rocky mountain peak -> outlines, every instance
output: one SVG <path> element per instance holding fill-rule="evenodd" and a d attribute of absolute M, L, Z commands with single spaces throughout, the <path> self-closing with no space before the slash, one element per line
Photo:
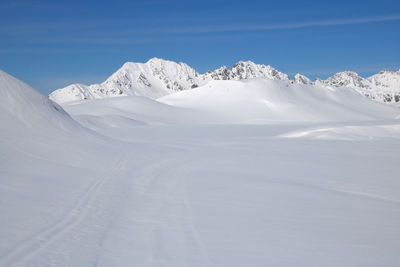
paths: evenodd
<path fill-rule="evenodd" d="M 298 73 L 294 76 L 293 83 L 296 84 L 303 84 L 310 85 L 314 83 L 307 77 Z"/>
<path fill-rule="evenodd" d="M 361 77 L 356 73 L 351 71 L 343 71 L 345 72 L 341 72 L 337 73 L 331 77 L 330 77 L 323 83 L 330 85 L 330 86 L 341 87 L 359 87 L 364 88 L 369 86 L 365 83 L 365 79 Z"/>
<path fill-rule="evenodd" d="M 79 100 L 131 95 L 143 96 L 154 99 L 179 91 L 192 89 L 203 85 L 212 80 L 238 80 L 256 78 L 264 78 L 274 80 L 283 80 L 289 81 L 289 76 L 277 70 L 269 65 L 257 64 L 251 61 L 240 61 L 234 64 L 230 70 L 227 66 L 223 66 L 213 71 L 209 71 L 203 74 L 199 73 L 188 65 L 182 62 L 178 63 L 160 58 L 153 58 L 144 63 L 127 62 L 104 82 L 100 84 L 96 84 L 88 86 L 80 84 L 76 84 L 57 90 L 50 94 L 50 98 L 55 101 L 60 103 Z M 351 71 L 339 72 L 325 80 L 316 79 L 315 83 L 305 76 L 300 74 L 296 74 L 291 82 L 298 84 L 302 84 L 322 86 L 345 87 L 350 87 L 362 94 L 373 99 L 385 102 L 399 101 L 400 95 L 400 70 L 396 72 L 384 70 L 368 78 L 363 78 L 356 73 Z"/>

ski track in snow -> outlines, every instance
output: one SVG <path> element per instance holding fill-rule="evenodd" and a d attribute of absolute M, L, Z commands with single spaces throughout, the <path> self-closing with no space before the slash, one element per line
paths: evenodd
<path fill-rule="evenodd" d="M 67 238 L 70 233 L 76 231 L 88 215 L 91 212 L 96 208 L 102 208 L 92 206 L 101 189 L 119 170 L 125 166 L 126 162 L 126 155 L 124 154 L 110 170 L 93 182 L 87 190 L 81 195 L 72 209 L 67 212 L 61 219 L 54 224 L 46 226 L 42 231 L 36 233 L 22 241 L 12 249 L 3 253 L 0 257 L 0 266 L 20 266 L 25 264 L 31 259 L 38 255 L 42 252 L 46 250 L 55 243 Z"/>
<path fill-rule="evenodd" d="M 186 255 L 177 266 L 205 266 L 209 266 L 210 264 L 206 249 L 192 221 L 191 208 L 186 196 L 185 187 L 185 180 L 188 173 L 182 166 L 186 163 L 173 160 L 161 160 L 156 164 L 149 164 L 134 175 L 137 177 L 131 188 L 133 199 L 130 201 L 133 205 L 127 219 L 132 231 L 141 242 L 154 246 L 148 260 L 145 264 L 156 264 L 153 266 L 168 266 L 169 259 L 175 258 L 181 258 L 181 255 Z M 142 226 L 149 226 L 148 235 L 141 236 L 142 230 Z M 186 262 L 185 259 L 196 258 L 197 264 Z M 170 240 L 174 240 L 172 244 Z"/>
<path fill-rule="evenodd" d="M 91 225 L 96 230 L 102 232 L 97 239 L 97 252 L 92 264 L 96 266 L 102 266 L 100 251 L 107 239 L 108 232 L 113 229 L 115 221 L 121 218 L 111 218 L 110 211 L 96 205 L 96 200 L 101 197 L 101 191 L 107 183 L 122 183 L 128 186 L 133 197 L 130 201 L 133 205 L 127 214 L 132 233 L 142 240 L 146 240 L 148 244 L 157 245 L 151 249 L 152 253 L 146 264 L 168 264 L 168 254 L 172 258 L 176 258 L 186 254 L 186 258 L 197 258 L 197 264 L 193 266 L 211 266 L 205 247 L 192 221 L 190 204 L 187 199 L 185 188 L 185 179 L 188 172 L 178 167 L 180 163 L 169 160 L 163 160 L 153 163 L 149 162 L 130 175 L 121 175 L 120 170 L 125 168 L 130 155 L 125 153 L 110 170 L 91 184 L 79 198 L 74 206 L 60 219 L 56 223 L 47 226 L 41 231 L 32 235 L 1 255 L 0 266 L 24 266 L 35 263 L 41 266 L 68 266 L 69 255 L 68 248 L 58 248 L 66 243 L 84 238 L 76 235 L 86 228 L 93 220 L 84 221 L 96 212 L 105 213 L 109 225 Z M 147 237 L 140 237 L 143 224 L 155 226 Z M 183 258 L 179 266 L 186 266 L 187 262 Z M 170 240 L 174 240 L 172 245 Z"/>

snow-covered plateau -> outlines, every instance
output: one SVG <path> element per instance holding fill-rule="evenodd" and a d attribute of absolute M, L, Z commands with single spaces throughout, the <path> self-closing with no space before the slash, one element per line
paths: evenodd
<path fill-rule="evenodd" d="M 319 87 L 348 87 L 369 98 L 382 102 L 400 102 L 400 70 L 396 72 L 388 71 L 383 70 L 379 73 L 367 78 L 360 77 L 357 73 L 348 71 L 338 73 L 331 77 L 325 80 L 318 79 L 314 82 L 305 76 L 300 74 L 296 74 L 291 81 L 288 75 L 278 71 L 269 65 L 256 64 L 250 61 L 239 61 L 230 70 L 225 66 L 218 69 L 201 74 L 186 64 L 156 58 L 152 58 L 147 63 L 137 63 L 127 62 L 104 82 L 100 84 L 95 84 L 87 86 L 82 84 L 73 84 L 61 89 L 56 90 L 50 94 L 50 98 L 57 103 L 62 103 L 74 101 L 93 99 L 99 99 L 120 96 L 142 96 L 154 99 L 180 91 L 193 89 L 204 85 L 213 80 L 240 80 L 256 78 L 260 78 L 285 81 L 296 84 L 301 84 L 316 85 Z"/>
<path fill-rule="evenodd" d="M 186 65 L 154 59 L 145 64 L 127 63 L 101 85 L 75 85 L 56 91 L 49 98 L 0 70 L 0 266 L 80 266 L 199 267 L 316 266 L 400 266 L 400 106 L 396 103 L 382 103 L 363 96 L 353 87 L 362 88 L 383 101 L 377 92 L 399 88 L 395 78 L 399 73 L 386 72 L 361 80 L 350 72 L 325 81 L 312 82 L 299 74 L 291 82 L 286 75 L 266 66 L 243 62 L 231 69 L 222 68 L 214 72 L 199 74 Z"/>

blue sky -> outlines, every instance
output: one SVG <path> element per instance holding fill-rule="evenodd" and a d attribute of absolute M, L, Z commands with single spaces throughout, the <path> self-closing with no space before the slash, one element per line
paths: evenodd
<path fill-rule="evenodd" d="M 153 57 L 185 62 L 201 72 L 225 65 L 230 67 L 239 60 L 251 60 L 257 63 L 268 64 L 290 75 L 300 72 L 312 78 L 319 77 L 324 78 L 338 71 L 353 70 L 366 77 L 383 69 L 396 70 L 400 68 L 400 1 L 388 0 L 372 1 L 368 0 L 360 1 L 293 1 L 219 0 L 185 1 L 181 0 L 115 1 L 95 1 L 1 0 L 0 5 L 0 68 L 26 82 L 46 95 L 53 90 L 75 82 L 88 83 L 101 82 L 127 61 L 144 62 Z"/>

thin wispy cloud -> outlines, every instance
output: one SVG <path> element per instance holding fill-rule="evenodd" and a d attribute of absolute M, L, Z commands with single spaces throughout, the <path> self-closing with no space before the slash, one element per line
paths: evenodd
<path fill-rule="evenodd" d="M 147 27 L 137 27 L 133 26 L 131 30 L 113 30 L 107 31 L 107 34 L 97 31 L 89 31 L 93 25 L 102 25 L 91 20 L 90 23 L 85 24 L 80 21 L 72 23 L 61 22 L 43 27 L 47 30 L 52 29 L 65 30 L 69 31 L 64 34 L 56 34 L 48 38 L 37 35 L 35 37 L 35 29 L 41 29 L 42 23 L 35 24 L 33 23 L 26 28 L 30 30 L 29 44 L 56 43 L 85 44 L 134 44 L 157 43 L 186 42 L 207 35 L 211 38 L 215 39 L 224 38 L 234 38 L 246 36 L 247 34 L 256 35 L 263 34 L 268 31 L 274 31 L 316 27 L 330 27 L 335 26 L 396 21 L 400 21 L 400 15 L 386 15 L 388 16 L 335 19 L 281 24 L 227 25 L 197 25 L 181 27 L 159 27 L 155 26 Z M 109 29 L 126 29 L 129 25 L 129 21 L 115 21 L 101 22 L 107 25 Z M 23 25 L 14 25 L 11 32 L 19 38 L 25 38 L 20 35 L 20 31 L 24 31 Z M 84 30 L 79 35 L 72 30 L 77 29 Z M 6 34 L 7 31 L 0 31 L 0 34 Z M 225 36 L 217 35 L 224 32 Z M 13 50 L 12 53 L 18 52 Z M 5 51 L 0 51 L 1 54 Z"/>
<path fill-rule="evenodd" d="M 238 24 L 230 24 L 226 23 L 210 24 L 206 25 L 199 21 L 192 21 L 193 24 L 188 26 L 157 26 L 157 24 L 166 25 L 165 21 L 159 18 L 155 20 L 148 21 L 154 24 L 151 26 L 137 25 L 133 21 L 127 20 L 111 19 L 102 19 L 98 21 L 94 19 L 89 19 L 86 21 L 59 21 L 51 24 L 38 22 L 34 22 L 10 25 L 4 25 L 0 26 L 0 35 L 10 34 L 15 35 L 29 33 L 32 35 L 39 32 L 45 32 L 51 30 L 71 31 L 82 30 L 90 30 L 101 27 L 114 30 L 109 33 L 116 35 L 120 35 L 126 38 L 126 34 L 134 34 L 146 36 L 158 34 L 171 34 L 175 35 L 196 34 L 209 34 L 218 33 L 241 32 L 251 32 L 275 30 L 295 29 L 304 28 L 337 26 L 396 21 L 400 21 L 400 15 L 388 15 L 384 16 L 372 17 L 348 18 L 298 22 L 274 24 L 248 24 L 244 23 Z"/>
<path fill-rule="evenodd" d="M 204 34 L 224 33 L 245 32 L 259 32 L 277 30 L 293 29 L 319 27 L 326 27 L 372 23 L 396 21 L 400 21 L 400 15 L 386 15 L 388 16 L 371 17 L 349 18 L 335 19 L 299 22 L 275 24 L 230 24 L 224 23 L 204 25 L 195 24 L 190 26 L 166 27 L 159 27 L 155 26 L 151 27 L 142 27 L 119 31 L 115 31 L 114 34 L 120 35 L 133 34 L 146 36 L 160 34 L 171 35 Z M 125 26 L 120 28 L 126 28 Z"/>
<path fill-rule="evenodd" d="M 324 20 L 304 22 L 300 22 L 285 24 L 278 24 L 236 25 L 219 25 L 203 27 L 201 26 L 171 28 L 167 29 L 159 29 L 152 32 L 154 33 L 184 34 L 189 33 L 216 33 L 227 32 L 250 31 L 262 31 L 269 30 L 290 29 L 333 26 L 348 25 L 370 23 L 380 22 L 395 21 L 400 20 L 400 15 L 392 15 L 390 16 L 370 17 L 358 18 L 338 19 Z"/>

